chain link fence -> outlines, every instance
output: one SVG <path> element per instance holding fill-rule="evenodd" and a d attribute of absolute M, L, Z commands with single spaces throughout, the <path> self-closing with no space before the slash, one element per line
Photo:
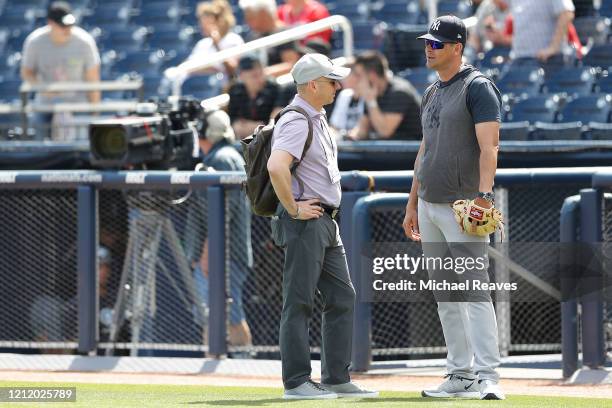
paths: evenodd
<path fill-rule="evenodd" d="M 76 299 L 77 265 L 76 248 L 77 226 L 77 204 L 75 191 L 62 190 L 12 190 L 0 190 L 0 212 L 2 216 L 0 263 L 0 348 L 28 348 L 32 342 L 37 342 L 41 350 L 61 348 L 75 348 L 77 336 Z"/>
<path fill-rule="evenodd" d="M 199 356 L 207 350 L 208 299 L 206 241 L 216 237 L 208 236 L 206 190 L 180 191 L 101 189 L 98 196 L 100 341 L 99 353 L 111 355 L 162 355 L 166 353 Z M 72 190 L 9 190 L 0 190 L 0 210 L 4 216 L 4 227 L 0 232 L 5 250 L 0 253 L 0 324 L 0 348 L 76 349 L 77 215 L 76 191 Z M 229 351 L 271 358 L 278 358 L 278 332 L 282 303 L 281 296 L 283 252 L 271 242 L 269 219 L 250 215 L 241 191 L 227 189 L 225 200 L 227 327 Z M 380 358 L 445 353 L 444 341 L 434 301 L 432 296 L 427 302 L 374 302 L 372 309 L 372 354 Z M 547 185 L 546 190 L 527 186 L 511 186 L 507 192 L 507 239 L 511 242 L 559 242 L 559 212 L 565 197 L 576 194 L 581 186 Z M 560 314 L 558 302 L 520 302 L 510 303 L 509 352 L 552 352 L 560 349 Z M 404 209 L 378 210 L 371 214 L 372 242 L 405 242 L 401 227 Z M 550 282 L 555 271 L 541 261 L 541 247 L 510 254 L 513 261 Z M 314 353 L 319 352 L 322 300 L 318 297 L 311 324 L 311 346 Z M 530 283 L 513 277 L 520 284 L 517 293 L 525 292 L 531 298 L 547 296 Z M 606 201 L 605 240 L 612 238 L 612 203 Z M 612 321 L 612 309 L 607 306 L 607 322 Z"/>

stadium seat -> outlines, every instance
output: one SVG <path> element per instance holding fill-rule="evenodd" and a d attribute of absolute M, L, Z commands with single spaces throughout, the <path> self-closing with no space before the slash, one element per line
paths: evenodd
<path fill-rule="evenodd" d="M 8 53 L 0 54 L 0 81 L 16 79 L 19 79 L 20 64 L 22 55 L 20 52 Z"/>
<path fill-rule="evenodd" d="M 354 39 L 354 45 L 355 49 L 360 50 L 381 49 L 384 39 L 384 31 L 381 25 L 376 21 L 356 21 L 352 23 Z"/>
<path fill-rule="evenodd" d="M 112 68 L 113 71 L 117 73 L 129 73 L 133 72 L 142 75 L 157 75 L 161 64 L 161 59 L 164 53 L 147 51 L 137 51 L 128 54 L 116 61 Z"/>
<path fill-rule="evenodd" d="M 528 140 L 530 131 L 530 127 L 529 122 L 525 121 L 521 121 L 519 122 L 502 122 L 500 128 L 500 139 L 504 141 L 524 141 Z"/>
<path fill-rule="evenodd" d="M 157 49 L 181 51 L 190 49 L 193 41 L 194 31 L 192 27 L 177 27 L 175 23 L 171 25 L 155 26 L 154 31 L 149 37 L 147 41 L 148 47 L 151 49 Z"/>
<path fill-rule="evenodd" d="M 595 82 L 595 71 L 590 67 L 567 67 L 559 70 L 553 74 L 550 78 L 546 80 L 543 86 L 543 92 L 551 94 L 555 93 L 571 95 L 586 95 L 592 93 Z"/>
<path fill-rule="evenodd" d="M 22 115 L 19 113 L 0 113 L 0 139 L 8 139 L 12 130 L 15 128 L 21 128 L 22 119 Z"/>
<path fill-rule="evenodd" d="M 608 17 L 612 16 L 612 0 L 601 0 L 600 5 L 598 12 L 600 16 L 608 16 Z"/>
<path fill-rule="evenodd" d="M 142 49 L 146 38 L 147 29 L 143 27 L 126 26 L 125 28 L 112 30 L 102 41 L 102 47 L 106 50 L 112 49 L 119 53 L 130 53 L 138 51 Z"/>
<path fill-rule="evenodd" d="M 612 75 L 609 69 L 608 73 L 609 72 L 607 76 L 602 77 L 597 81 L 596 86 L 597 90 L 602 93 L 605 93 L 612 94 Z"/>
<path fill-rule="evenodd" d="M 211 75 L 197 75 L 187 78 L 182 85 L 182 95 L 191 95 L 199 99 L 204 99 L 219 95 L 221 92 L 221 82 L 215 73 Z"/>
<path fill-rule="evenodd" d="M 100 3 L 92 12 L 90 15 L 85 16 L 82 20 L 84 25 L 88 26 L 123 25 L 127 22 L 129 15 L 130 7 L 124 4 L 110 3 Z"/>
<path fill-rule="evenodd" d="M 588 124 L 589 128 L 585 135 L 587 139 L 596 140 L 612 140 L 612 123 L 600 123 L 592 122 Z"/>
<path fill-rule="evenodd" d="M 471 16 L 471 6 L 470 2 L 463 0 L 439 0 L 437 4 L 437 14 L 440 15 L 449 15 L 449 14 L 457 16 L 461 18 L 465 18 Z"/>
<path fill-rule="evenodd" d="M 436 72 L 426 67 L 419 67 L 417 68 L 409 69 L 399 72 L 398 75 L 403 78 L 410 82 L 421 95 L 423 94 L 427 87 L 437 80 L 437 76 Z"/>
<path fill-rule="evenodd" d="M 384 21 L 389 24 L 418 24 L 421 11 L 418 1 L 409 0 L 399 1 L 387 1 L 375 3 L 372 5 L 371 16 L 380 21 Z"/>
<path fill-rule="evenodd" d="M 362 21 L 367 20 L 369 13 L 369 2 L 362 2 L 356 5 L 352 2 L 341 1 L 334 3 L 328 5 L 328 9 L 331 15 L 342 15 L 346 17 L 353 22 Z"/>
<path fill-rule="evenodd" d="M 21 79 L 14 79 L 10 80 L 6 80 L 0 81 L 0 101 L 7 102 L 12 102 L 20 99 L 19 89 L 22 82 Z"/>
<path fill-rule="evenodd" d="M 181 15 L 178 4 L 166 3 L 153 3 L 151 4 L 147 3 L 146 6 L 141 8 L 139 14 L 131 18 L 131 23 L 149 27 L 153 27 L 157 24 L 172 22 L 178 22 Z"/>
<path fill-rule="evenodd" d="M 532 123 L 539 122 L 537 121 L 543 122 L 554 123 L 557 109 L 557 104 L 555 99 L 547 95 L 538 95 L 517 102 L 512 108 L 508 115 L 509 121 L 514 122 L 526 121 Z"/>
<path fill-rule="evenodd" d="M 477 65 L 482 69 L 500 68 L 507 64 L 510 59 L 510 47 L 495 47 L 484 53 L 483 57 L 478 61 Z"/>
<path fill-rule="evenodd" d="M 597 45 L 606 44 L 610 31 L 610 18 L 606 17 L 590 16 L 576 18 L 573 23 L 576 29 L 582 44 L 585 45 L 590 44 Z"/>
<path fill-rule="evenodd" d="M 6 45 L 6 51 L 20 52 L 22 51 L 25 40 L 30 33 L 29 31 L 22 30 L 24 31 L 15 31 L 13 36 L 10 37 Z"/>
<path fill-rule="evenodd" d="M 543 80 L 544 75 L 543 70 L 535 67 L 518 67 L 507 71 L 501 75 L 500 79 L 496 83 L 496 84 L 502 93 L 510 95 L 513 97 L 519 97 L 534 96 L 539 93 Z"/>
<path fill-rule="evenodd" d="M 395 72 L 409 68 L 425 66 L 425 62 L 424 41 L 416 38 L 428 31 L 428 25 L 405 25 L 385 30 L 383 45 L 383 52 L 387 58 L 389 63 L 390 69 Z"/>
<path fill-rule="evenodd" d="M 606 68 L 612 65 L 612 43 L 607 44 L 594 46 L 589 52 L 583 59 L 583 64 L 588 66 Z"/>
<path fill-rule="evenodd" d="M 35 9 L 28 5 L 11 4 L 10 7 L 5 7 L 0 17 L 0 27 L 11 31 L 16 30 L 31 31 L 33 28 L 34 21 L 36 17 L 35 13 Z"/>

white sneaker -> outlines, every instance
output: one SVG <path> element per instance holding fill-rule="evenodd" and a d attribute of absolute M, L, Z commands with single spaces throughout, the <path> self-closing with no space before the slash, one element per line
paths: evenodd
<path fill-rule="evenodd" d="M 469 378 L 454 374 L 448 374 L 443 377 L 448 379 L 440 385 L 437 389 L 429 390 L 423 390 L 421 394 L 423 397 L 446 398 L 480 398 L 479 386 L 476 378 Z"/>
<path fill-rule="evenodd" d="M 322 384 L 320 385 L 329 391 L 336 393 L 340 398 L 377 398 L 379 395 L 378 391 L 374 391 L 365 389 L 360 387 L 351 381 L 347 383 L 334 385 Z"/>
<path fill-rule="evenodd" d="M 498 383 L 492 380 L 485 380 L 479 380 L 480 388 L 480 399 L 485 400 L 505 400 L 505 395 L 502 391 Z"/>
<path fill-rule="evenodd" d="M 338 394 L 334 392 L 327 390 L 311 380 L 309 380 L 297 387 L 289 390 L 285 390 L 283 397 L 283 399 L 333 399 L 338 398 Z"/>

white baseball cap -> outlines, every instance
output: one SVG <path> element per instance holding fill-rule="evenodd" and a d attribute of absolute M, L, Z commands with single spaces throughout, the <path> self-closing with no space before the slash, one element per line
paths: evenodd
<path fill-rule="evenodd" d="M 322 54 L 316 53 L 311 53 L 303 56 L 297 61 L 291 71 L 292 76 L 297 84 L 303 84 L 321 77 L 323 77 L 335 80 L 341 80 L 347 77 L 350 73 L 350 68 L 343 67 L 334 65 L 330 58 Z"/>
<path fill-rule="evenodd" d="M 225 111 L 217 110 L 208 115 L 206 118 L 207 124 L 205 135 L 206 139 L 213 143 L 220 141 L 221 139 L 225 139 L 232 144 L 235 139 L 235 135 L 228 115 Z"/>

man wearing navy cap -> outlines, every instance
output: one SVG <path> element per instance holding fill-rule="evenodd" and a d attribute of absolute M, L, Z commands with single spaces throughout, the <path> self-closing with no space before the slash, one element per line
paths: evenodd
<path fill-rule="evenodd" d="M 488 250 L 489 236 L 470 235 L 459 227 L 452 209 L 452 202 L 463 199 L 473 200 L 481 208 L 491 208 L 494 202 L 493 183 L 496 170 L 499 138 L 501 95 L 493 82 L 471 66 L 462 64 L 462 57 L 467 37 L 467 30 L 462 20 L 454 16 L 442 16 L 433 21 L 427 33 L 419 38 L 425 40 L 426 65 L 438 73 L 439 79 L 425 90 L 421 104 L 421 119 L 423 138 L 414 166 L 415 172 L 403 225 L 407 237 L 415 241 L 421 241 L 425 257 L 434 259 L 444 257 L 448 249 L 455 258 L 459 254 L 465 259 L 481 260 L 479 265 L 467 270 L 442 270 L 427 266 L 430 279 L 455 280 L 463 277 L 488 283 Z M 447 370 L 446 381 L 436 388 L 422 391 L 423 397 L 461 397 L 499 400 L 506 398 L 498 385 L 499 377 L 496 370 L 500 363 L 496 318 L 489 291 L 468 290 L 450 294 L 434 291 L 447 349 Z"/>
<path fill-rule="evenodd" d="M 47 14 L 47 25 L 33 31 L 24 41 L 21 74 L 23 81 L 31 83 L 48 83 L 69 81 L 74 82 L 86 81 L 91 82 L 96 82 L 100 80 L 100 58 L 95 41 L 91 35 L 79 27 L 75 26 L 76 20 L 68 3 L 59 1 L 50 4 Z M 36 95 L 37 102 L 48 104 L 59 102 L 83 102 L 87 100 L 93 103 L 100 101 L 100 91 L 92 91 L 87 93 L 81 92 L 45 93 Z M 34 124 L 41 126 L 37 131 L 37 139 L 47 138 L 50 134 L 51 113 L 38 113 L 33 118 Z"/>

